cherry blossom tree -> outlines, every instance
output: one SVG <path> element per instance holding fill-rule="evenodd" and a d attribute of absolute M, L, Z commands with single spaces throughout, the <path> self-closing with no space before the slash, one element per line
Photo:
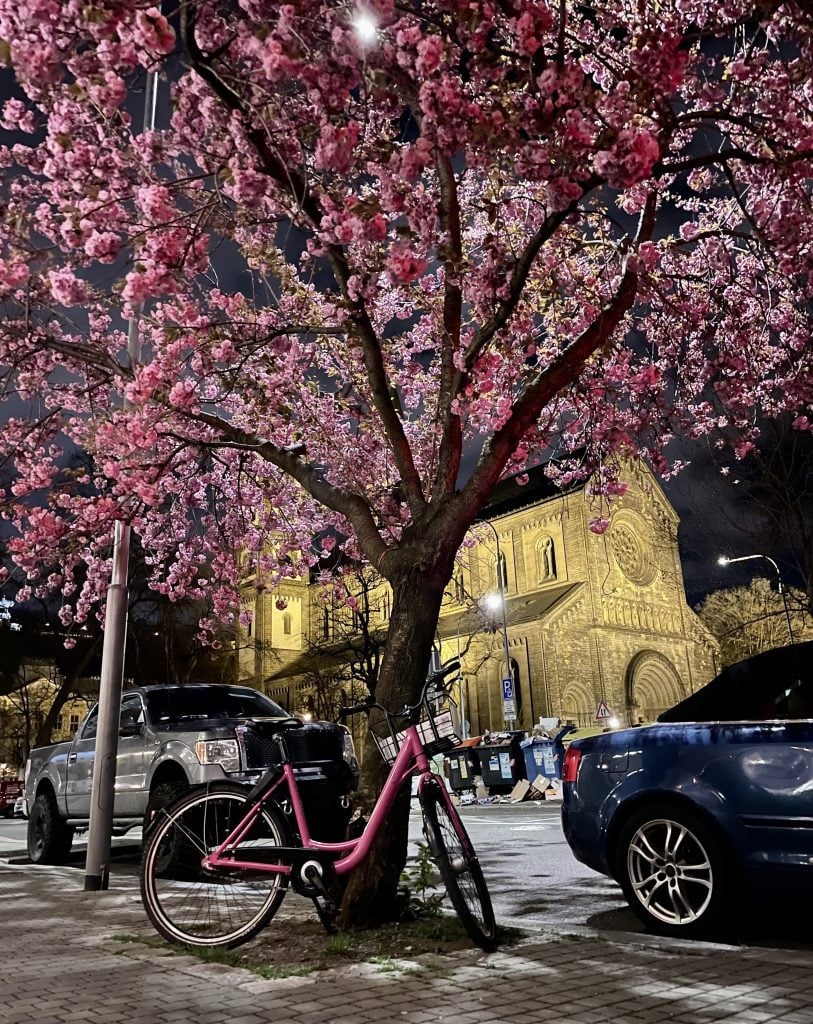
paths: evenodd
<path fill-rule="evenodd" d="M 104 597 L 113 520 L 127 518 L 153 562 L 153 587 L 171 595 L 211 599 L 221 620 L 239 614 L 239 580 L 253 573 L 269 586 L 319 560 L 306 538 L 341 535 L 349 560 L 365 559 L 391 583 L 395 597 L 377 697 L 392 706 L 414 697 L 424 678 L 441 599 L 462 539 L 499 479 L 541 459 L 555 436 L 585 453 L 596 491 L 609 499 L 624 489 L 612 467 L 613 451 L 639 452 L 667 472 L 663 447 L 677 431 L 693 436 L 735 431 L 742 454 L 753 444 L 758 417 L 792 412 L 797 429 L 811 429 L 810 297 L 813 280 L 811 18 L 803 4 L 736 0 L 609 0 L 593 5 L 564 0 L 371 0 L 367 3 L 177 0 L 160 11 L 139 0 L 0 0 L 0 59 L 14 72 L 15 94 L 5 103 L 0 254 L 0 364 L 3 368 L 1 459 L 14 464 L 15 480 L 4 496 L 15 559 L 34 589 L 62 591 L 64 621 L 85 619 Z M 360 917 L 387 912 L 405 850 L 404 815 L 389 842 L 349 887 Z M 160 71 L 164 96 L 157 129 L 140 132 L 137 95 L 149 71 Z M 125 319 L 138 316 L 143 355 L 133 366 L 126 359 Z M 66 450 L 88 451 L 93 468 L 79 476 L 66 470 Z M 479 453 L 471 473 L 460 472 L 467 452 Z M 61 570 L 40 575 L 58 550 Z"/>

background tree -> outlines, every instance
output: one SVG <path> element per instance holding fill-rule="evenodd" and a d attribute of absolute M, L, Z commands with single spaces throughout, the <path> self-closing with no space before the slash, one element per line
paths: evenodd
<path fill-rule="evenodd" d="M 137 0 L 98 4 L 0 0 L 0 59 L 12 68 L 19 90 L 2 111 L 18 142 L 3 149 L 0 363 L 4 367 L 2 452 L 19 474 L 7 501 L 14 557 L 29 579 L 59 548 L 60 572 L 40 584 L 61 591 L 80 623 L 105 593 L 111 523 L 125 516 L 154 563 L 153 587 L 170 596 L 210 599 L 217 617 L 239 614 L 239 575 L 302 576 L 313 556 L 301 540 L 329 527 L 346 537 L 346 555 L 367 560 L 393 587 L 393 608 L 376 696 L 393 706 L 414 698 L 424 679 L 442 597 L 460 542 L 502 475 L 525 468 L 561 431 L 599 473 L 597 489 L 609 497 L 620 487 L 607 460 L 615 448 L 644 452 L 664 470 L 663 442 L 681 430 L 698 437 L 728 429 L 753 435 L 758 417 L 810 406 L 811 156 L 811 25 L 806 5 L 686 0 L 670 5 L 617 0 L 602 3 L 426 0 L 410 5 L 243 0 L 233 6 L 186 0 L 162 14 Z M 345 921 L 388 915 L 406 850 L 406 795 L 391 833 L 347 888 Z M 160 70 L 172 95 L 157 130 L 138 135 L 126 103 L 148 69 Z M 69 477 L 61 468 L 65 439 L 93 454 L 92 477 Z M 122 317 L 140 316 L 142 350 L 138 364 L 126 365 Z M 462 472 L 464 450 L 480 452 L 470 472 Z"/>
<path fill-rule="evenodd" d="M 697 573 L 697 566 L 705 566 L 700 584 L 689 581 L 690 590 L 704 592 L 730 586 L 765 571 L 766 565 L 757 561 L 732 565 L 722 570 L 714 568 L 721 553 L 732 557 L 760 552 L 776 560 L 784 582 L 790 588 L 789 599 L 800 612 L 803 606 L 813 613 L 813 436 L 809 430 L 796 429 L 789 415 L 761 424 L 759 436 L 738 446 L 738 451 L 718 447 L 707 441 L 680 444 L 681 453 L 692 461 L 690 467 L 671 484 L 683 505 L 691 494 L 691 505 L 683 517 L 682 550 Z M 706 514 L 709 508 L 717 509 L 713 519 Z"/>
<path fill-rule="evenodd" d="M 747 586 L 735 587 L 713 592 L 694 609 L 719 642 L 722 668 L 758 653 L 788 644 L 788 629 L 782 597 L 776 590 L 775 581 L 757 577 Z M 807 611 L 803 591 L 791 588 L 788 597 L 794 639 L 798 642 L 813 639 L 813 618 Z"/>

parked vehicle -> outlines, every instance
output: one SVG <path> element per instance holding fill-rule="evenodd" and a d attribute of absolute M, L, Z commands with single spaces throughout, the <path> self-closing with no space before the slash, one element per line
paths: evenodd
<path fill-rule="evenodd" d="M 255 721 L 290 718 L 285 710 L 262 694 L 247 687 L 211 684 L 193 684 L 181 686 L 151 686 L 128 691 L 122 696 L 113 819 L 114 834 L 120 835 L 137 826 L 148 826 L 160 809 L 194 787 L 225 780 L 254 783 L 264 769 L 279 759 L 279 746 L 255 725 Z M 89 712 L 72 741 L 32 750 L 26 767 L 25 794 L 29 811 L 28 853 L 34 863 L 65 863 L 76 831 L 88 828 L 98 715 L 98 704 Z M 315 838 L 331 839 L 343 833 L 350 815 L 348 795 L 357 784 L 358 768 L 349 732 L 342 726 L 324 722 L 308 722 L 291 741 L 289 751 L 306 803 Z"/>
<path fill-rule="evenodd" d="M 563 813 L 564 834 L 579 861 L 618 880 L 632 909 L 650 929 L 677 937 L 714 932 L 725 921 L 737 894 L 757 886 L 767 893 L 786 887 L 813 889 L 813 642 L 770 651 L 728 668 L 705 687 L 659 717 L 659 723 L 572 741 L 565 758 Z"/>
<path fill-rule="evenodd" d="M 27 818 L 27 812 L 25 804 L 25 799 L 23 795 L 20 795 L 15 802 L 13 812 L 13 817 Z"/>
<path fill-rule="evenodd" d="M 12 817 L 14 813 L 14 807 L 17 800 L 23 793 L 23 784 L 17 780 L 0 780 L 0 816 L 8 818 Z"/>

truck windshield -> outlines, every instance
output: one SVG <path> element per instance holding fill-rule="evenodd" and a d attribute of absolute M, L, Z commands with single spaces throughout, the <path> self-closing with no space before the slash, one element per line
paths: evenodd
<path fill-rule="evenodd" d="M 146 696 L 149 720 L 152 725 L 165 725 L 190 720 L 235 719 L 257 717 L 287 717 L 287 712 L 277 704 L 260 693 L 218 685 L 206 686 L 187 685 L 183 686 L 148 690 Z"/>

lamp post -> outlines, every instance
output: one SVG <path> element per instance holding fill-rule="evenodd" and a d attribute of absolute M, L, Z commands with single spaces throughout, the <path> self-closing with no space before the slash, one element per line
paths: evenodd
<path fill-rule="evenodd" d="M 483 525 L 489 527 L 494 535 L 496 546 L 498 598 L 501 609 L 501 626 L 505 666 L 504 680 L 510 681 L 510 691 L 515 701 L 513 674 L 511 667 L 507 630 L 505 593 L 502 566 L 502 555 L 498 533 L 493 523 L 489 519 L 477 520 L 477 525 Z M 489 601 L 489 605 L 496 611 L 496 605 L 495 601 Z M 515 723 L 513 718 L 508 720 L 509 725 L 512 729 Z"/>
<path fill-rule="evenodd" d="M 795 642 L 789 610 L 786 592 L 778 566 L 774 559 L 764 554 L 758 553 L 752 555 L 730 558 L 724 555 L 718 558 L 718 564 L 722 566 L 727 566 L 734 563 L 761 559 L 770 563 L 776 575 L 779 593 L 782 599 L 790 644 Z"/>
<path fill-rule="evenodd" d="M 91 802 L 84 883 L 84 891 L 100 891 L 108 889 L 120 713 L 128 614 L 128 576 L 131 527 L 129 521 L 117 518 L 114 528 L 111 581 L 107 589 L 97 732 L 92 781 Z M 143 127 L 145 131 L 154 129 L 157 105 L 158 73 L 154 71 L 147 73 Z M 139 361 L 141 351 L 139 317 L 143 304 L 139 304 L 128 324 L 127 358 L 130 367 L 134 370 Z"/>
<path fill-rule="evenodd" d="M 460 701 L 463 718 L 462 725 L 463 739 L 469 739 L 469 728 L 470 720 L 468 716 L 468 684 L 462 669 L 461 644 L 461 628 L 465 616 L 465 612 L 459 616 L 456 634 L 457 657 L 458 665 L 458 690 L 460 694 Z"/>

